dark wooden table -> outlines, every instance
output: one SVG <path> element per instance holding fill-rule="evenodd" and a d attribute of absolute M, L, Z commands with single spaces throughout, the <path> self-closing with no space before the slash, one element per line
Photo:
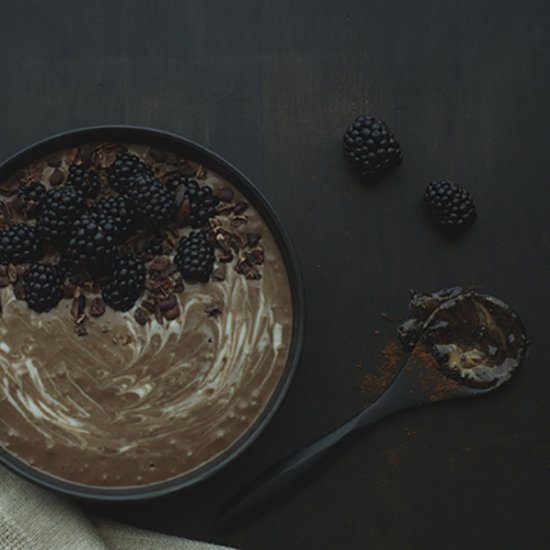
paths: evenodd
<path fill-rule="evenodd" d="M 167 129 L 205 144 L 235 163 L 268 195 L 286 225 L 300 257 L 307 288 L 308 320 L 304 356 L 290 393 L 269 428 L 241 458 L 209 482 L 166 500 L 144 504 L 85 506 L 93 512 L 155 530 L 236 545 L 244 549 L 547 548 L 550 543 L 550 414 L 548 353 L 550 285 L 550 71 L 550 9 L 547 1 L 370 0 L 158 1 L 137 0 L 74 2 L 2 1 L 0 20 L 0 156 L 4 158 L 27 144 L 56 132 L 86 125 L 124 123 Z M 360 377 L 372 369 L 368 360 L 392 335 L 393 327 L 378 316 L 383 310 L 395 316 L 405 311 L 409 288 L 428 290 L 471 282 L 513 304 L 524 320 L 534 347 L 523 371 L 506 387 L 485 399 L 432 406 L 395 417 L 365 436 L 322 476 L 277 509 L 247 527 L 222 537 L 211 532 L 211 519 L 230 495 L 272 462 L 344 421 L 367 404 L 360 391 Z M 406 160 L 400 169 L 377 186 L 364 186 L 353 177 L 341 154 L 341 135 L 351 119 L 364 111 L 384 118 L 400 139 Z M 419 201 L 426 183 L 443 177 L 466 185 L 475 196 L 480 219 L 464 237 L 452 243 L 441 237 L 424 215 Z"/>

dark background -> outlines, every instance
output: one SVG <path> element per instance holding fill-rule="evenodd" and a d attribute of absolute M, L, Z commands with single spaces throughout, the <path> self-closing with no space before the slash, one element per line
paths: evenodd
<path fill-rule="evenodd" d="M 167 1 L 3 1 L 0 5 L 0 154 L 2 158 L 49 134 L 86 125 L 120 123 L 149 126 L 176 132 L 214 149 L 242 169 L 270 199 L 286 225 L 298 253 L 306 282 L 308 321 L 303 359 L 288 397 L 268 429 L 240 459 L 210 481 L 185 493 L 156 503 L 86 506 L 93 512 L 155 530 L 236 545 L 244 549 L 546 548 L 550 540 L 549 366 L 547 360 L 550 254 L 549 189 L 550 9 L 547 1 L 357 0 Z M 530 358 L 515 379 L 496 394 L 468 402 L 450 402 L 405 413 L 382 424 L 343 454 L 340 460 L 304 490 L 252 525 L 221 537 L 210 531 L 211 518 L 231 494 L 272 462 L 344 421 L 367 404 L 359 389 L 361 376 L 373 369 L 368 359 L 392 336 L 393 327 L 378 315 L 383 311 L 396 315 L 405 311 L 409 288 L 425 290 L 472 282 L 509 302 L 522 316 L 533 344 Z M 341 135 L 352 119 L 365 111 L 385 119 L 400 140 L 405 158 L 403 166 L 375 187 L 358 183 L 341 156 Z M 479 221 L 460 239 L 452 243 L 441 237 L 424 214 L 419 200 L 427 182 L 441 177 L 453 180 L 471 189 L 479 209 Z"/>

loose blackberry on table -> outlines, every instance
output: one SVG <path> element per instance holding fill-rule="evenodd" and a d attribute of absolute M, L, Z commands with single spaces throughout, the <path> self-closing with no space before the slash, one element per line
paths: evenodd
<path fill-rule="evenodd" d="M 88 168 L 84 165 L 72 164 L 69 168 L 68 176 L 66 185 L 73 186 L 82 193 L 85 198 L 94 198 L 98 195 L 100 188 L 99 175 L 95 170 Z"/>
<path fill-rule="evenodd" d="M 183 237 L 179 242 L 176 255 L 174 261 L 183 278 L 201 282 L 208 282 L 213 269 L 215 258 L 214 250 L 208 241 L 206 232 L 191 232 L 187 237 Z"/>
<path fill-rule="evenodd" d="M 113 309 L 121 311 L 126 311 L 132 308 L 135 303 L 141 295 L 144 289 L 146 272 L 144 262 L 131 255 L 125 255 L 119 257 L 114 264 L 112 273 L 103 287 L 102 294 L 104 302 Z"/>
<path fill-rule="evenodd" d="M 35 218 L 42 212 L 42 204 L 47 194 L 46 186 L 39 182 L 32 182 L 19 192 L 18 196 L 24 205 L 26 214 L 28 218 Z"/>
<path fill-rule="evenodd" d="M 403 159 L 399 143 L 395 137 L 384 122 L 372 116 L 363 115 L 358 117 L 350 126 L 343 137 L 345 151 L 348 159 L 359 174 L 367 179 L 375 180 L 401 164 Z"/>
<path fill-rule="evenodd" d="M 423 197 L 426 205 L 437 223 L 444 229 L 455 232 L 463 230 L 472 225 L 477 217 L 477 213 L 473 199 L 470 193 L 460 185 L 447 181 L 434 181 L 429 184 L 426 189 Z"/>
<path fill-rule="evenodd" d="M 84 197 L 81 192 L 72 186 L 67 186 L 49 190 L 42 204 L 42 212 L 38 218 L 36 226 L 37 232 L 42 240 L 60 243 L 66 240 L 72 231 L 72 227 L 75 220 L 78 219 L 85 209 Z"/>
<path fill-rule="evenodd" d="M 62 297 L 62 290 L 61 288 L 63 277 L 61 270 L 56 266 L 51 264 L 32 264 L 24 279 L 25 293 L 25 299 L 29 307 L 38 312 L 45 312 L 50 310 L 58 304 Z"/>
<path fill-rule="evenodd" d="M 0 232 L 0 264 L 5 264 L 12 263 L 16 264 L 33 262 L 41 258 L 41 246 L 35 228 L 24 223 L 17 223 Z"/>

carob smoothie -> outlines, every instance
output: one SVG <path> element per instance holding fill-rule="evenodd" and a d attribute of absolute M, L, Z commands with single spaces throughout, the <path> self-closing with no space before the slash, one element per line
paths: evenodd
<path fill-rule="evenodd" d="M 291 294 L 285 266 L 275 240 L 259 214 L 230 183 L 205 167 L 167 152 L 126 144 L 89 144 L 38 161 L 0 185 L 4 197 L 0 213 L 0 294 L 2 316 L 0 320 L 0 446 L 39 470 L 78 484 L 115 487 L 151 484 L 191 472 L 231 447 L 250 427 L 265 408 L 283 373 L 290 344 L 292 324 Z"/>

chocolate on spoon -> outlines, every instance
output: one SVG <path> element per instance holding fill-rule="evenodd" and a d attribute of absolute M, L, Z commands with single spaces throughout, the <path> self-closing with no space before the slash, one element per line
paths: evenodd
<path fill-rule="evenodd" d="M 339 448 L 342 442 L 351 440 L 351 436 L 397 411 L 432 402 L 459 397 L 482 395 L 498 387 L 510 378 L 525 358 L 529 344 L 523 325 L 515 312 L 499 299 L 457 287 L 426 295 L 414 295 L 410 304 L 412 317 L 398 328 L 399 335 L 412 349 L 408 359 L 383 395 L 364 411 L 333 432 L 296 452 L 274 466 L 256 479 L 228 503 L 217 519 L 215 527 L 218 531 L 229 530 L 259 515 L 296 490 L 316 473 Z"/>

